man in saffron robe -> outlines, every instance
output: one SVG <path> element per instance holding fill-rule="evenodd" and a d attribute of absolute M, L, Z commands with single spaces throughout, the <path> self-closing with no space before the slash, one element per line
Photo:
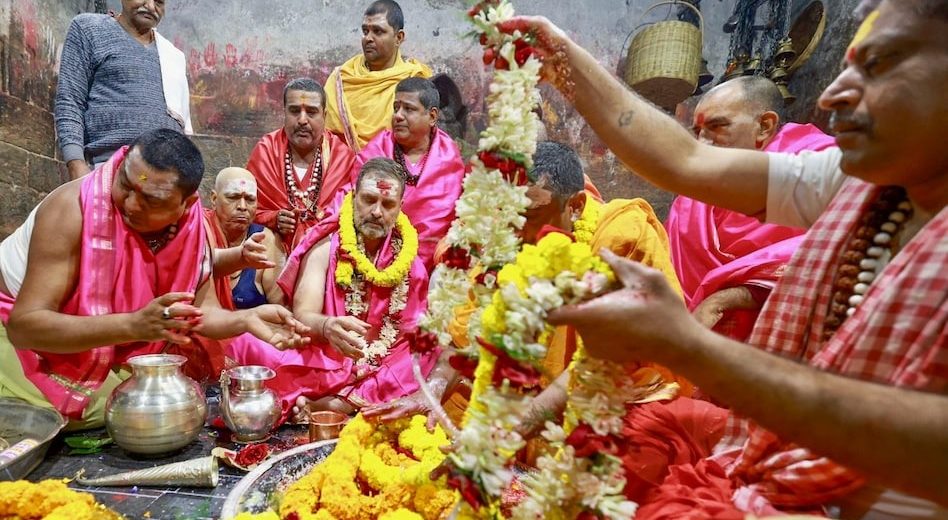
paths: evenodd
<path fill-rule="evenodd" d="M 428 66 L 414 59 L 402 59 L 401 46 L 405 38 L 403 12 L 398 3 L 392 0 L 376 0 L 366 9 L 361 26 L 363 51 L 332 71 L 325 84 L 328 106 L 326 116 L 326 129 L 343 137 L 346 143 L 357 153 L 379 132 L 390 127 L 396 85 L 402 80 L 412 77 L 430 78 L 433 73 Z"/>
<path fill-rule="evenodd" d="M 319 223 L 325 217 L 337 191 L 349 181 L 349 173 L 354 163 L 354 153 L 343 141 L 325 129 L 326 94 L 318 83 L 307 78 L 299 78 L 289 82 L 284 89 L 284 127 L 264 135 L 252 151 L 246 167 L 256 177 L 258 188 L 258 206 L 255 221 L 278 233 L 289 251 L 298 244 L 308 229 Z"/>
<path fill-rule="evenodd" d="M 404 175 L 400 166 L 392 160 L 376 157 L 363 166 L 354 191 L 345 198 L 338 217 L 315 228 L 292 254 L 278 282 L 293 305 L 295 316 L 313 331 L 314 345 L 303 349 L 282 351 L 272 348 L 236 348 L 231 355 L 241 364 L 262 364 L 278 372 L 270 387 L 277 391 L 284 403 L 284 417 L 294 408 L 297 419 L 304 419 L 308 411 L 329 409 L 349 414 L 365 406 L 395 399 L 419 389 L 412 375 L 410 346 L 403 333 L 414 328 L 426 305 L 427 273 L 417 255 L 417 237 L 401 210 L 401 200 L 404 190 Z M 432 352 L 421 359 L 421 371 L 426 375 L 436 362 L 438 352 Z"/>
<path fill-rule="evenodd" d="M 18 397 L 40 406 L 56 409 L 68 419 L 71 429 L 102 425 L 105 399 L 125 375 L 121 366 L 132 356 L 192 346 L 192 334 L 221 339 L 247 332 L 280 346 L 303 344 L 298 332 L 306 331 L 286 309 L 272 304 L 241 312 L 222 311 L 208 282 L 211 262 L 197 191 L 204 169 L 200 151 L 183 135 L 170 129 L 148 131 L 89 175 L 59 187 L 40 204 L 28 221 L 0 246 L 4 260 L 0 288 L 0 317 L 4 324 L 0 341 L 0 395 Z M 12 253 L 6 249 L 15 244 L 27 244 Z"/>
<path fill-rule="evenodd" d="M 651 358 L 692 379 L 705 392 L 754 421 L 748 428 L 729 428 L 718 449 L 738 445 L 737 451 L 675 465 L 637 512 L 637 518 L 743 517 L 745 513 L 772 514 L 777 510 L 821 510 L 846 518 L 892 517 L 935 518 L 946 515 L 948 396 L 948 272 L 948 153 L 941 130 L 948 108 L 948 4 L 942 0 L 884 0 L 864 20 L 846 53 L 842 70 L 821 95 L 819 107 L 830 112 L 838 148 L 796 155 L 714 147 L 698 142 L 671 119 L 628 90 L 560 30 L 541 17 L 519 18 L 504 23 L 504 30 L 535 31 L 543 55 L 561 49 L 570 65 L 578 110 L 632 170 L 663 187 L 750 215 L 766 215 L 768 221 L 811 228 L 765 305 L 747 345 L 714 333 L 699 324 L 675 296 L 662 274 L 605 253 L 624 289 L 550 314 L 552 323 L 577 325 L 590 354 L 606 359 Z"/>
<path fill-rule="evenodd" d="M 271 230 L 253 222 L 257 204 L 257 186 L 253 175 L 243 168 L 231 167 L 220 171 L 215 180 L 214 188 L 211 193 L 210 208 L 205 209 L 205 217 L 209 232 L 210 245 L 214 248 L 214 281 L 218 299 L 222 307 L 229 310 L 250 308 L 267 303 L 283 304 L 283 295 L 276 283 L 276 279 L 284 264 L 285 256 L 279 237 Z"/>
<path fill-rule="evenodd" d="M 802 239 L 805 229 L 762 223 L 757 218 L 714 206 L 680 195 L 673 201 L 666 224 L 673 260 L 687 305 L 701 322 L 716 331 L 740 341 L 747 340 L 761 307 Z M 693 128 L 699 140 L 716 146 L 793 153 L 809 150 L 817 151 L 834 146 L 834 139 L 810 124 L 782 123 L 780 112 L 785 101 L 774 83 L 765 77 L 745 76 L 720 84 L 703 96 L 695 111 Z"/>
<path fill-rule="evenodd" d="M 454 207 L 461 194 L 465 168 L 458 148 L 453 139 L 437 126 L 440 101 L 438 91 L 431 81 L 421 78 L 410 78 L 400 82 L 395 90 L 394 113 L 391 118 L 392 129 L 382 131 L 359 153 L 351 176 L 354 181 L 362 164 L 375 157 L 386 157 L 400 163 L 408 174 L 402 208 L 417 230 L 419 237 L 419 256 L 429 272 L 433 269 L 435 250 L 439 241 L 445 236 L 455 215 Z"/>

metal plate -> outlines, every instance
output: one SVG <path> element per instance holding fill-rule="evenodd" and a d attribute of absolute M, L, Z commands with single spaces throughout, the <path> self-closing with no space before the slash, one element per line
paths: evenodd
<path fill-rule="evenodd" d="M 229 494 L 221 509 L 221 519 L 228 520 L 243 512 L 260 513 L 270 510 L 277 511 L 279 499 L 288 487 L 307 474 L 317 464 L 326 458 L 333 450 L 338 440 L 332 439 L 303 445 L 284 452 L 258 466 L 241 480 Z"/>
<path fill-rule="evenodd" d="M 40 443 L 15 458 L 5 463 L 0 463 L 0 480 L 18 480 L 23 478 L 31 472 L 42 460 L 46 453 L 52 440 L 64 427 L 66 422 L 57 411 L 33 406 L 22 400 L 13 398 L 0 398 L 0 437 L 11 446 L 26 438 L 32 439 Z"/>

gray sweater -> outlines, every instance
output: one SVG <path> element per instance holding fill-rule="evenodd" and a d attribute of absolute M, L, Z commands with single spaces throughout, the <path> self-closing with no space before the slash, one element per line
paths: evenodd
<path fill-rule="evenodd" d="M 158 128 L 166 128 L 183 131 L 179 122 L 168 113 L 163 93 L 161 72 L 156 45 L 142 45 L 123 29 L 116 20 L 107 15 L 93 14 L 80 14 L 72 20 L 63 46 L 54 113 L 59 143 L 65 161 L 86 158 L 94 162 L 105 160 L 117 149 L 129 143 L 145 131 Z"/>

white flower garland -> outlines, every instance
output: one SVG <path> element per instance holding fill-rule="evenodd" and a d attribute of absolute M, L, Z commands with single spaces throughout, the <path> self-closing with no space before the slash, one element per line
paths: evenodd
<path fill-rule="evenodd" d="M 472 170 L 465 178 L 462 194 L 455 206 L 456 217 L 447 234 L 448 246 L 465 250 L 483 268 L 497 268 L 512 261 L 520 247 L 520 239 L 513 231 L 522 227 L 525 220 L 522 214 L 529 205 L 525 187 L 513 185 L 505 179 L 499 170 L 487 167 L 475 156 L 471 161 Z M 513 7 L 507 0 L 503 1 L 482 11 L 473 19 L 480 31 L 496 41 L 506 41 L 503 52 L 511 62 L 510 70 L 496 70 L 487 97 L 489 122 L 478 143 L 478 152 L 500 151 L 525 158 L 528 169 L 535 151 L 538 120 L 533 108 L 539 98 L 537 87 L 541 62 L 533 57 L 520 68 L 513 58 L 513 36 L 501 33 L 494 25 L 514 17 Z M 485 307 L 493 286 L 490 280 L 483 284 L 471 282 L 471 267 L 465 270 L 440 264 L 431 278 L 439 280 L 429 293 L 427 313 L 419 320 L 420 328 L 434 334 L 443 348 L 451 345 L 451 337 L 447 330 L 454 316 L 454 308 L 466 303 L 473 292 L 479 310 Z M 469 338 L 476 338 L 480 332 L 478 312 L 470 318 Z"/>
<path fill-rule="evenodd" d="M 364 338 L 360 338 L 363 357 L 356 361 L 356 365 L 365 365 L 378 366 L 388 354 L 392 345 L 398 337 L 401 314 L 407 304 L 407 295 L 409 287 L 409 276 L 406 275 L 392 290 L 389 300 L 388 312 L 383 319 L 378 338 L 370 343 L 366 342 Z M 365 283 L 364 276 L 356 270 L 353 275 L 351 285 L 345 288 L 345 307 L 348 315 L 363 319 L 370 308 L 365 300 Z M 397 256 L 403 242 L 397 237 L 392 240 L 393 256 Z M 358 242 L 359 250 L 363 249 L 361 236 Z"/>

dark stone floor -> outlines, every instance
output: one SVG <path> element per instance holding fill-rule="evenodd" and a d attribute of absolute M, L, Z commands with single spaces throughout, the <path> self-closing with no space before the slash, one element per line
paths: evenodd
<path fill-rule="evenodd" d="M 159 520 L 194 520 L 217 519 L 228 494 L 244 475 L 242 471 L 220 464 L 219 483 L 216 488 L 152 487 L 86 487 L 73 482 L 69 487 L 92 493 L 98 502 L 124 515 L 130 520 L 148 519 Z M 143 458 L 132 455 L 112 443 L 97 454 L 81 455 L 70 455 L 70 449 L 63 441 L 64 433 L 55 439 L 44 461 L 26 477 L 32 482 L 51 478 L 74 478 L 80 470 L 85 470 L 84 476 L 88 479 L 207 456 L 215 446 L 233 449 L 238 446 L 231 442 L 229 431 L 206 427 L 197 439 L 181 450 L 159 458 Z M 283 425 L 266 441 L 275 453 L 309 442 L 306 425 Z M 106 436 L 105 430 L 84 431 L 80 435 L 95 437 Z"/>

